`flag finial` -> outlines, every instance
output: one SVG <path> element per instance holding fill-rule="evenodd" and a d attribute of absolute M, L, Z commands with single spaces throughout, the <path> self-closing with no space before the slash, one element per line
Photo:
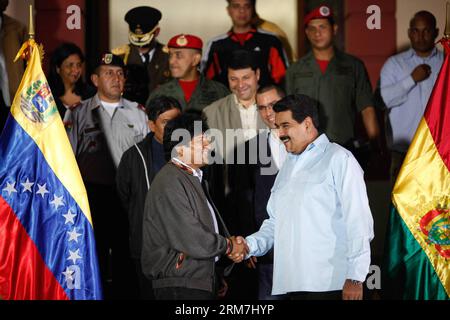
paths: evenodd
<path fill-rule="evenodd" d="M 29 7 L 29 37 L 30 39 L 34 39 L 35 34 L 33 20 L 33 7 L 31 4 Z"/>

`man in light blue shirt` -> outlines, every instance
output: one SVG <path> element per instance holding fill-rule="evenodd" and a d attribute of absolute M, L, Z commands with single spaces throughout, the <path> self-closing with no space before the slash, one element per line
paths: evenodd
<path fill-rule="evenodd" d="M 388 111 L 387 136 L 387 142 L 392 154 L 391 169 L 391 178 L 394 182 L 407 151 L 422 117 L 443 62 L 444 55 L 434 45 L 439 32 L 436 26 L 436 19 L 430 12 L 420 11 L 415 14 L 410 23 L 408 34 L 412 47 L 407 51 L 390 57 L 382 68 L 380 88 L 381 94 Z"/>
<path fill-rule="evenodd" d="M 275 104 L 276 124 L 279 129 L 279 134 L 289 154 L 275 181 L 267 208 L 270 218 L 265 220 L 259 231 L 247 237 L 248 256 L 262 256 L 274 246 L 274 266 L 272 294 L 288 294 L 293 299 L 336 299 L 355 300 L 362 299 L 363 283 L 369 270 L 370 260 L 370 242 L 373 238 L 373 221 L 369 205 L 361 167 L 350 152 L 337 144 L 330 142 L 325 134 L 319 135 L 318 111 L 315 103 L 308 96 L 298 94 L 288 96 Z M 243 259 L 243 254 L 234 256 L 235 263 Z"/>

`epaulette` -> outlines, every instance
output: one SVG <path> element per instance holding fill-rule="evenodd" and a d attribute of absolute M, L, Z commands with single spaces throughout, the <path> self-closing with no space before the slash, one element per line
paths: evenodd
<path fill-rule="evenodd" d="M 129 54 L 130 54 L 131 49 L 129 44 L 126 44 L 119 47 L 112 49 L 112 51 L 111 51 L 114 55 L 123 56 L 124 63 L 127 64 Z"/>
<path fill-rule="evenodd" d="M 162 48 L 162 52 L 166 53 L 167 55 L 169 53 L 169 49 L 167 45 L 164 45 Z"/>

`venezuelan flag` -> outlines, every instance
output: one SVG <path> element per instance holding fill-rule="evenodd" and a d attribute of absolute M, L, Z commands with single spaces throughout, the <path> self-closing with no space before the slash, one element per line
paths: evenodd
<path fill-rule="evenodd" d="M 28 65 L 12 105 L 11 112 L 0 139 L 0 297 L 4 299 L 19 300 L 90 300 L 102 298 L 99 272 L 92 224 L 86 192 L 73 153 L 42 68 L 39 49 L 34 40 L 30 40 L 22 46 L 17 57 L 27 55 Z"/>
<path fill-rule="evenodd" d="M 406 157 L 393 190 L 392 197 L 393 205 L 388 230 L 386 266 L 387 274 L 386 289 L 396 291 L 394 297 L 406 299 L 448 300 L 450 295 L 450 63 L 449 59 L 450 49 L 450 39 L 445 39 L 440 42 L 444 45 L 447 54 L 424 115 Z"/>

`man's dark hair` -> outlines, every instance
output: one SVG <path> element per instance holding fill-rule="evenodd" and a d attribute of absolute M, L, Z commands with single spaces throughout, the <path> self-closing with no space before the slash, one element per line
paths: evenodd
<path fill-rule="evenodd" d="M 148 119 L 154 122 L 156 122 L 156 121 L 160 115 L 172 109 L 178 109 L 182 111 L 181 105 L 180 105 L 179 101 L 172 97 L 164 96 L 160 96 L 155 98 L 154 98 L 149 101 L 146 107 L 146 112 L 148 116 Z"/>
<path fill-rule="evenodd" d="M 257 7 L 256 6 L 256 0 L 250 0 L 251 5 L 252 3 L 253 8 Z M 230 4 L 232 0 L 225 0 L 229 3 L 227 4 Z"/>
<path fill-rule="evenodd" d="M 195 131 L 196 125 L 201 124 L 201 133 L 205 132 L 209 129 L 205 118 L 201 115 L 194 113 L 184 113 L 178 117 L 173 119 L 166 124 L 164 131 L 163 143 L 164 149 L 165 157 L 167 161 L 171 159 L 171 155 L 172 151 L 175 147 L 181 143 L 186 144 L 190 142 L 191 140 L 186 141 L 183 136 L 178 137 L 175 139 L 172 138 L 173 133 L 177 130 L 186 130 L 189 134 L 191 139 L 195 137 L 195 134 L 199 134 L 200 132 Z"/>
<path fill-rule="evenodd" d="M 266 86 L 260 87 L 257 91 L 257 95 L 266 93 L 267 92 L 273 90 L 275 90 L 280 98 L 284 98 L 286 95 L 285 91 L 280 87 L 276 85 L 271 84 Z"/>
<path fill-rule="evenodd" d="M 301 94 L 295 94 L 293 95 L 289 95 L 279 101 L 275 104 L 273 108 L 276 113 L 287 111 L 291 111 L 293 119 L 297 121 L 298 123 L 302 123 L 307 117 L 311 118 L 316 129 L 319 130 L 319 115 L 316 102 L 309 97 L 305 95 Z"/>
<path fill-rule="evenodd" d="M 435 17 L 432 13 L 428 11 L 423 10 L 421 11 L 416 12 L 413 17 L 410 21 L 410 28 L 414 26 L 413 25 L 415 21 L 415 19 L 420 18 L 418 17 L 423 18 L 429 22 L 434 30 L 437 26 L 437 22 Z"/>
<path fill-rule="evenodd" d="M 228 60 L 228 68 L 234 70 L 240 70 L 250 68 L 254 71 L 255 71 L 255 73 L 258 68 L 257 58 L 253 52 L 245 50 L 236 50 L 231 53 L 231 54 Z"/>

